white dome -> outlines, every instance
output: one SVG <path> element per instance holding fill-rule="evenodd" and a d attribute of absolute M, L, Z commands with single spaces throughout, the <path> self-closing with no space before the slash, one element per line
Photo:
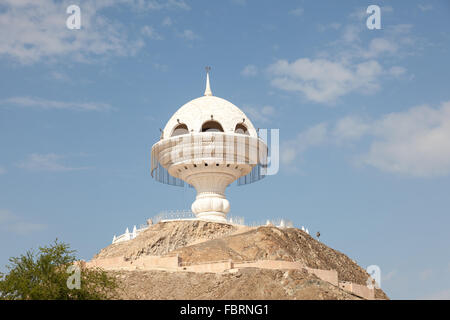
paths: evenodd
<path fill-rule="evenodd" d="M 210 95 L 206 95 L 190 101 L 177 110 L 165 126 L 163 134 L 163 138 L 167 138 L 171 137 L 175 129 L 181 125 L 185 125 L 188 131 L 195 133 L 202 132 L 202 126 L 211 120 L 219 123 L 225 133 L 234 133 L 236 129 L 236 126 L 240 127 L 244 126 L 247 130 L 249 135 L 253 137 L 257 137 L 257 133 L 253 125 L 242 110 L 230 102 L 224 99 Z"/>

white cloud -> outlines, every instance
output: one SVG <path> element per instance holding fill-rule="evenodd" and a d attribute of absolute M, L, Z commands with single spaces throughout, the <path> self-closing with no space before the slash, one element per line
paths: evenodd
<path fill-rule="evenodd" d="M 354 25 L 348 25 L 343 28 L 342 36 L 342 40 L 347 43 L 352 43 L 360 40 L 359 34 L 361 33 L 362 29 L 360 26 Z"/>
<path fill-rule="evenodd" d="M 419 4 L 418 7 L 422 12 L 429 11 L 433 9 L 433 6 L 429 4 L 424 4 L 426 5 Z"/>
<path fill-rule="evenodd" d="M 3 232 L 11 231 L 17 234 L 22 235 L 27 235 L 31 233 L 44 230 L 47 226 L 43 224 L 30 222 L 23 218 L 8 211 L 10 210 L 0 209 L 0 226 Z"/>
<path fill-rule="evenodd" d="M 260 122 L 261 123 L 265 123 L 270 121 L 275 114 L 275 108 L 271 106 L 263 106 L 262 108 L 258 108 L 251 106 L 247 105 L 243 107 L 244 112 L 254 121 Z"/>
<path fill-rule="evenodd" d="M 330 133 L 337 143 L 353 142 L 358 140 L 369 131 L 370 125 L 366 123 L 360 117 L 350 116 L 342 118 L 337 121 L 334 128 L 331 133 Z"/>
<path fill-rule="evenodd" d="M 200 38 L 195 32 L 189 29 L 185 29 L 184 31 L 179 34 L 179 36 L 185 39 L 185 40 L 192 41 Z"/>
<path fill-rule="evenodd" d="M 336 23 L 332 23 L 328 26 L 330 26 L 330 28 L 337 30 L 342 26 L 340 25 L 342 24 L 338 23 L 334 22 Z"/>
<path fill-rule="evenodd" d="M 141 28 L 141 33 L 145 36 L 151 39 L 156 40 L 161 40 L 164 38 L 151 26 L 146 25 Z"/>
<path fill-rule="evenodd" d="M 333 22 L 335 23 L 326 24 L 328 25 L 320 24 L 318 26 L 318 30 L 321 32 L 323 32 L 329 29 L 338 30 L 340 29 L 342 25 L 339 23 Z"/>
<path fill-rule="evenodd" d="M 299 8 L 294 9 L 288 12 L 292 15 L 299 16 L 303 15 L 304 11 L 305 10 L 301 7 L 297 7 Z"/>
<path fill-rule="evenodd" d="M 394 10 L 392 6 L 382 6 L 381 8 L 381 12 L 384 13 L 392 13 Z"/>
<path fill-rule="evenodd" d="M 246 65 L 242 71 L 241 70 L 241 75 L 248 77 L 256 76 L 258 73 L 258 68 L 254 65 Z"/>
<path fill-rule="evenodd" d="M 7 172 L 5 168 L 1 166 L 0 167 L 0 175 L 5 174 Z"/>
<path fill-rule="evenodd" d="M 396 36 L 400 35 L 404 37 L 405 35 L 410 33 L 412 31 L 413 27 L 413 25 L 411 24 L 399 24 L 395 25 L 389 26 L 389 31 L 395 34 L 395 36 Z"/>
<path fill-rule="evenodd" d="M 450 101 L 442 104 L 440 108 L 432 108 L 428 106 L 415 107 L 403 112 L 388 114 L 381 119 L 371 123 L 371 134 L 374 138 L 368 152 L 360 157 L 361 163 L 373 166 L 383 171 L 420 177 L 427 177 L 447 175 L 450 173 Z"/>
<path fill-rule="evenodd" d="M 369 46 L 367 52 L 364 53 L 365 57 L 371 58 L 372 57 L 376 57 L 382 54 L 395 54 L 398 50 L 398 44 L 393 40 L 388 39 L 384 38 L 375 38 L 370 41 Z"/>
<path fill-rule="evenodd" d="M 420 48 L 416 42 L 418 41 L 411 34 L 413 26 L 410 24 L 398 24 L 396 25 L 390 25 L 386 26 L 386 31 L 383 37 L 378 37 L 371 39 L 369 43 L 365 46 L 359 43 L 354 43 L 348 48 L 343 50 L 345 55 L 353 59 L 360 59 L 381 58 L 386 56 L 396 58 L 414 54 L 413 52 Z M 414 46 L 414 50 L 410 49 Z"/>
<path fill-rule="evenodd" d="M 394 66 L 390 68 L 388 72 L 392 75 L 396 77 L 400 76 L 405 74 L 407 70 L 406 69 L 406 68 L 399 66 Z"/>
<path fill-rule="evenodd" d="M 387 281 L 389 281 L 393 279 L 397 274 L 397 270 L 393 270 L 387 273 L 387 274 L 382 276 L 382 282 Z"/>
<path fill-rule="evenodd" d="M 171 26 L 173 23 L 172 19 L 170 17 L 166 17 L 162 22 L 162 25 L 165 26 Z"/>
<path fill-rule="evenodd" d="M 378 77 L 382 74 L 383 70 L 379 63 L 375 60 L 371 60 L 353 65 L 333 61 L 325 59 L 319 59 L 311 60 L 307 58 L 302 58 L 290 63 L 285 60 L 280 60 L 269 66 L 268 71 L 272 77 L 271 84 L 275 87 L 287 91 L 300 92 L 309 100 L 321 103 L 332 103 L 338 98 L 351 92 L 357 91 L 364 93 L 370 93 L 376 91 L 379 87 Z"/>
<path fill-rule="evenodd" d="M 247 0 L 231 0 L 232 3 L 242 6 L 245 6 L 247 4 Z"/>
<path fill-rule="evenodd" d="M 360 147 L 367 150 L 353 156 L 357 164 L 371 166 L 385 172 L 406 176 L 419 177 L 434 177 L 450 175 L 450 101 L 444 103 L 438 108 L 433 108 L 426 106 L 413 107 L 405 111 L 387 114 L 375 120 L 367 120 L 354 116 L 350 116 L 339 119 L 332 125 L 319 124 L 300 133 L 296 139 L 289 141 L 285 144 L 288 148 L 287 156 L 284 163 L 293 163 L 307 148 L 327 143 L 337 146 L 341 146 L 347 143 L 360 143 Z"/>
<path fill-rule="evenodd" d="M 332 27 L 340 31 L 340 36 L 328 44 L 313 58 L 301 57 L 291 62 L 281 59 L 272 64 L 267 68 L 272 86 L 285 91 L 296 92 L 300 93 L 308 100 L 319 103 L 334 104 L 342 97 L 352 93 L 370 94 L 380 90 L 383 77 L 390 76 L 398 77 L 406 73 L 406 69 L 398 65 L 392 65 L 393 61 L 403 56 L 412 54 L 410 48 L 417 42 L 411 35 L 412 25 L 408 24 L 391 25 L 386 27 L 387 32 L 383 33 L 384 37 L 375 37 L 365 44 L 365 38 L 359 36 L 365 30 L 365 24 L 353 22 L 342 26 L 338 24 L 326 25 L 319 25 L 319 30 L 325 30 Z M 366 14 L 365 10 L 359 10 L 351 15 L 352 19 L 361 19 L 361 14 Z M 387 57 L 391 59 L 380 60 Z"/>
<path fill-rule="evenodd" d="M 65 82 L 70 80 L 70 79 L 66 74 L 56 71 L 52 71 L 50 74 L 50 76 L 52 79 Z"/>
<path fill-rule="evenodd" d="M 44 171 L 57 172 L 64 172 L 89 169 L 87 167 L 74 167 L 68 166 L 60 162 L 66 157 L 61 155 L 53 154 L 55 153 L 45 154 L 39 154 L 33 153 L 28 156 L 27 159 L 17 164 L 18 167 L 34 172 Z"/>
<path fill-rule="evenodd" d="M 189 5 L 183 0 L 164 0 L 158 1 L 154 0 L 146 2 L 144 2 L 140 0 L 136 2 L 142 5 L 140 6 L 151 10 L 172 9 L 176 9 L 189 10 L 191 9 Z"/>
<path fill-rule="evenodd" d="M 109 104 L 96 102 L 83 102 L 85 103 L 77 102 L 59 101 L 51 100 L 47 100 L 38 98 L 30 97 L 11 97 L 11 98 L 0 100 L 0 105 L 12 105 L 20 107 L 28 107 L 42 109 L 69 109 L 87 111 L 102 111 L 111 110 L 112 108 Z"/>
<path fill-rule="evenodd" d="M 31 0 L 5 0 L 2 4 L 2 9 L 0 13 L 0 56 L 5 56 L 24 64 L 35 63 L 44 59 L 48 62 L 60 57 L 86 62 L 96 57 L 108 55 L 132 55 L 143 46 L 142 40 L 130 40 L 124 30 L 123 25 L 100 14 L 100 10 L 120 4 L 128 4 L 133 5 L 138 2 L 127 0 L 84 1 L 81 5 L 81 30 L 70 30 L 66 28 L 66 19 L 70 16 L 66 13 L 66 9 L 71 2 L 67 0 L 62 1 L 44 0 L 37 1 Z"/>
<path fill-rule="evenodd" d="M 365 20 L 367 17 L 368 16 L 366 11 L 367 7 L 359 7 L 354 10 L 354 11 L 349 14 L 349 17 L 356 20 L 361 21 Z"/>
<path fill-rule="evenodd" d="M 169 69 L 168 65 L 165 64 L 155 63 L 154 62 L 153 67 L 157 70 L 163 72 L 167 72 Z"/>
<path fill-rule="evenodd" d="M 388 25 L 384 27 L 387 30 L 382 35 L 371 39 L 367 43 L 360 35 L 364 30 L 365 24 L 355 24 L 351 23 L 343 27 L 340 37 L 333 41 L 328 45 L 334 49 L 325 51 L 329 56 L 333 56 L 337 59 L 355 63 L 368 59 L 388 57 L 397 58 L 413 54 L 418 48 L 417 39 L 411 33 L 413 26 L 409 24 Z"/>
<path fill-rule="evenodd" d="M 66 12 L 66 8 L 73 2 L 69 0 L 58 1 L 54 0 L 3 0 L 0 14 L 0 56 L 9 57 L 23 64 L 31 64 L 43 60 L 51 62 L 58 58 L 73 59 L 80 62 L 90 62 L 96 58 L 111 55 L 125 56 L 134 54 L 145 45 L 140 38 L 132 39 L 126 33 L 126 26 L 117 21 L 108 18 L 101 13 L 103 9 L 124 5 L 136 10 L 154 10 L 173 9 L 190 10 L 189 4 L 182 0 L 153 1 L 131 0 L 85 0 L 80 4 L 81 14 L 81 30 L 67 30 L 66 25 L 66 20 L 69 16 Z"/>
<path fill-rule="evenodd" d="M 280 152 L 281 164 L 288 165 L 293 164 L 294 160 L 298 160 L 308 148 L 321 145 L 327 142 L 328 136 L 327 138 L 328 133 L 327 124 L 325 123 L 320 123 L 320 124 L 310 127 L 304 131 L 298 134 L 296 138 L 285 142 L 281 145 Z"/>

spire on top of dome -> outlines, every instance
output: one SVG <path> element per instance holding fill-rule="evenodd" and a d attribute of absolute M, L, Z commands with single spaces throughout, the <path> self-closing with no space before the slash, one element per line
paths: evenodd
<path fill-rule="evenodd" d="M 211 71 L 211 67 L 207 66 L 206 68 L 205 66 L 206 72 L 206 88 L 204 94 L 206 96 L 211 96 L 213 95 L 210 87 L 209 74 L 210 69 Z"/>

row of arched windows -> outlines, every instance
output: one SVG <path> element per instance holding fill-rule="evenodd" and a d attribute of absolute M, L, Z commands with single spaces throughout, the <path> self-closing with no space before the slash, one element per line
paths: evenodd
<path fill-rule="evenodd" d="M 202 125 L 201 132 L 224 132 L 224 131 L 220 123 L 216 121 L 212 120 L 208 121 L 207 121 Z M 181 123 L 175 127 L 171 136 L 177 136 L 190 133 L 188 128 L 185 124 Z M 249 135 L 249 133 L 247 127 L 241 123 L 240 123 L 236 125 L 235 129 L 235 133 L 247 135 Z"/>

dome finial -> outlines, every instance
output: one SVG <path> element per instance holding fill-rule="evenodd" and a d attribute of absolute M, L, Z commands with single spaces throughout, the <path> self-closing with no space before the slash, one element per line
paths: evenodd
<path fill-rule="evenodd" d="M 205 66 L 206 74 L 206 88 L 204 94 L 206 96 L 211 96 L 213 95 L 210 87 L 209 74 L 210 69 L 211 71 L 211 67 L 207 66 L 206 68 Z"/>

